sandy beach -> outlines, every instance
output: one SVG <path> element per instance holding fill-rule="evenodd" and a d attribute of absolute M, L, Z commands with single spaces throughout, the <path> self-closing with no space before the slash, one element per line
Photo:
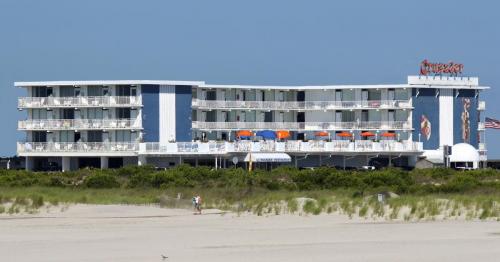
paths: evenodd
<path fill-rule="evenodd" d="M 60 207 L 33 215 L 0 215 L 0 247 L 1 261 L 227 261 L 451 261 L 496 261 L 500 256 L 500 222 L 463 221 L 403 222 L 389 222 L 355 219 L 351 220 L 344 216 L 329 214 L 314 216 L 284 215 L 263 217 L 247 214 L 222 213 L 217 210 L 206 210 L 203 215 L 194 215 L 191 210 L 167 209 L 150 206 L 96 205 L 73 205 L 61 212 Z M 161 254 L 169 257 L 162 259 Z"/>

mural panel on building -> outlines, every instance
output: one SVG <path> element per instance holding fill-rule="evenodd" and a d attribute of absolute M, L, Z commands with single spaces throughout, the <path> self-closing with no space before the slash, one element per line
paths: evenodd
<path fill-rule="evenodd" d="M 427 150 L 438 149 L 439 147 L 439 99 L 436 95 L 436 89 L 432 88 L 423 88 L 419 90 L 414 89 L 412 92 L 414 109 L 413 116 L 413 140 L 416 141 L 420 140 L 423 144 L 423 148 Z"/>

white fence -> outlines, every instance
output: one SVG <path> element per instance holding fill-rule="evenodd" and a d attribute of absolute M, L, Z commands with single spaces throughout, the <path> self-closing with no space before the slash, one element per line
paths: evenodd
<path fill-rule="evenodd" d="M 23 120 L 18 122 L 18 130 L 72 130 L 70 129 L 78 130 L 91 130 L 95 129 L 99 130 L 104 129 L 141 129 L 142 127 L 139 120 L 135 119 L 47 119 L 39 120 L 34 119 L 30 120 Z"/>
<path fill-rule="evenodd" d="M 77 97 L 24 97 L 18 98 L 18 108 L 48 108 L 55 107 L 53 108 L 62 107 L 107 107 L 138 106 L 142 106 L 141 96 L 81 96 Z"/>
<path fill-rule="evenodd" d="M 365 108 L 367 109 L 372 108 L 376 109 L 379 108 L 386 109 L 411 108 L 412 106 L 411 100 L 374 100 L 366 101 L 368 100 L 360 101 L 236 101 L 214 100 L 210 100 L 192 99 L 192 106 L 195 108 L 220 109 L 257 109 L 280 110 L 326 110 L 349 109 L 361 109 Z"/>
<path fill-rule="evenodd" d="M 20 153 L 78 153 L 93 152 L 98 153 L 121 152 L 135 152 L 139 150 L 139 144 L 130 142 L 62 142 L 17 142 L 17 152 Z"/>
<path fill-rule="evenodd" d="M 411 123 L 408 121 L 376 121 L 344 122 L 209 122 L 193 121 L 191 126 L 195 129 L 210 130 L 230 130 L 253 129 L 261 129 L 278 130 L 282 129 L 289 130 L 366 130 L 385 130 L 389 129 L 396 130 L 408 130 L 412 129 Z"/>
<path fill-rule="evenodd" d="M 249 141 L 227 142 L 216 142 L 214 141 L 205 143 L 199 142 L 183 142 L 162 144 L 156 143 L 141 143 L 139 153 L 142 154 L 222 154 L 237 152 L 309 152 L 322 152 L 326 153 L 347 152 L 372 152 L 376 153 L 393 152 L 405 152 L 412 153 L 423 152 L 422 143 L 418 142 L 406 141 L 399 142 L 390 140 L 377 142 L 369 141 L 357 141 L 353 142 L 349 141 L 339 140 L 330 142 L 324 141 L 307 141 L 309 142 L 297 141 L 278 142 L 274 141 L 261 141 L 257 142 Z"/>

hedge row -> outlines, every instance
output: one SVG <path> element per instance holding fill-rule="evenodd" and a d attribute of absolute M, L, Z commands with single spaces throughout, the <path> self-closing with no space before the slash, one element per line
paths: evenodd
<path fill-rule="evenodd" d="M 269 190 L 324 190 L 344 188 L 349 189 L 354 189 L 359 191 L 387 189 L 400 193 L 454 193 L 478 191 L 500 192 L 500 172 L 492 169 L 486 169 L 471 171 L 457 171 L 450 169 L 417 169 L 410 171 L 405 171 L 397 169 L 388 169 L 373 171 L 345 171 L 332 168 L 321 168 L 313 170 L 300 170 L 289 167 L 276 168 L 270 171 L 256 170 L 250 173 L 242 169 L 222 169 L 216 170 L 206 167 L 193 167 L 184 165 L 174 168 L 157 172 L 153 167 L 146 167 L 129 166 L 119 169 L 85 169 L 69 172 L 42 173 L 36 172 L 5 170 L 0 171 L 0 186 L 7 187 L 30 186 L 41 186 L 89 188 L 160 188 L 183 187 L 222 188 L 246 188 L 251 187 Z"/>

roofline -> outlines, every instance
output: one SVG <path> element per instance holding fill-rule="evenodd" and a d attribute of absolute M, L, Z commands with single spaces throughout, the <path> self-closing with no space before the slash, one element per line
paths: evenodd
<path fill-rule="evenodd" d="M 479 89 L 477 90 L 491 89 L 487 86 L 464 85 L 428 84 L 386 84 L 364 85 L 306 85 L 302 86 L 282 85 L 236 85 L 214 84 L 207 84 L 203 81 L 188 81 L 166 80 L 91 80 L 89 81 L 45 81 L 23 82 L 15 82 L 13 86 L 20 87 L 45 86 L 70 86 L 103 85 L 143 85 L 147 84 L 156 85 L 187 85 L 196 86 L 201 88 L 216 89 L 224 88 L 235 89 L 257 89 L 280 90 L 320 90 L 343 89 L 373 89 L 398 88 L 402 89 L 409 88 L 429 88 L 452 89 Z"/>
<path fill-rule="evenodd" d="M 89 81 L 45 81 L 23 82 L 14 82 L 14 86 L 19 87 L 44 86 L 68 86 L 91 85 L 140 85 L 144 84 L 161 85 L 192 85 L 196 86 L 206 84 L 202 81 L 188 81 L 166 80 L 91 80 Z"/>

